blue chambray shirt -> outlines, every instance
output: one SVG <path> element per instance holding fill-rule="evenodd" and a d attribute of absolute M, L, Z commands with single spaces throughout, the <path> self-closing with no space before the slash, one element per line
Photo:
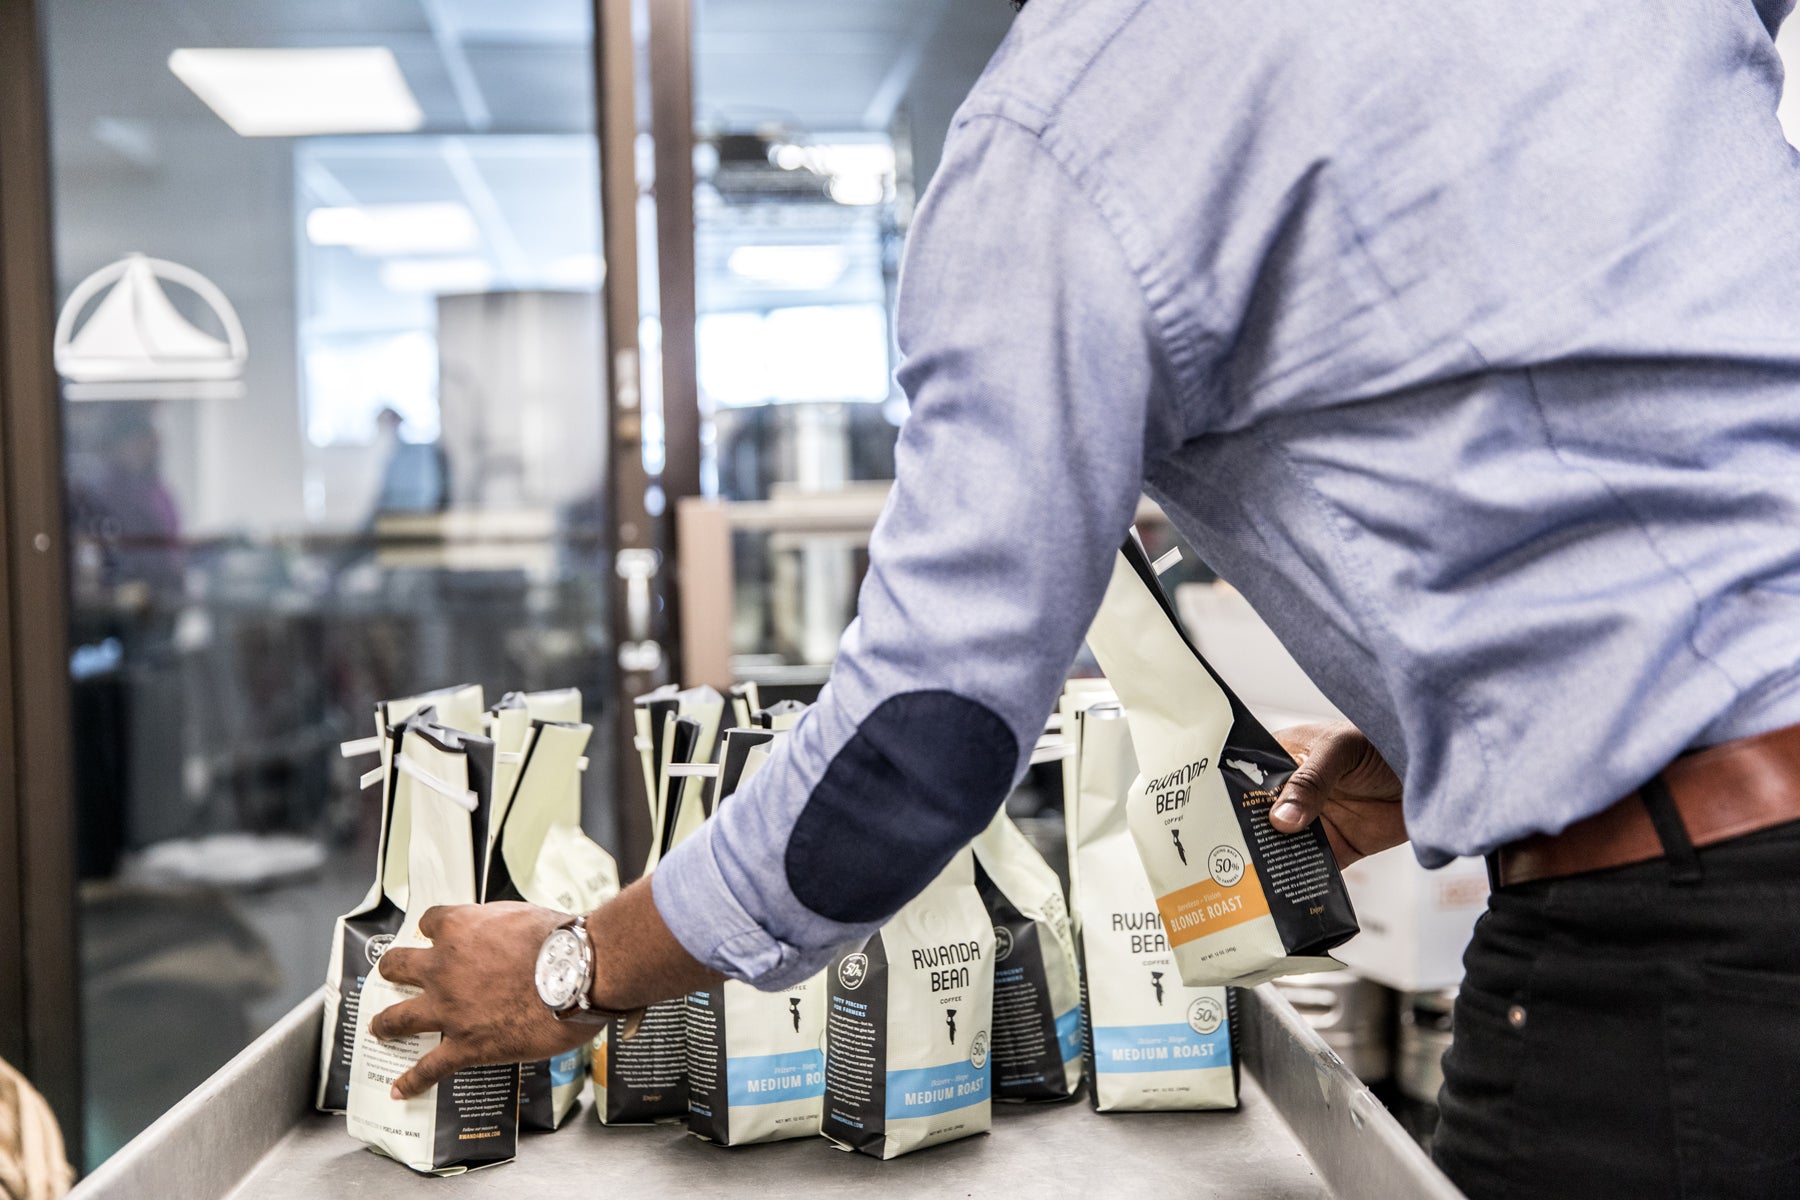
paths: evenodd
<path fill-rule="evenodd" d="M 912 413 L 901 438 L 897 487 L 871 544 L 871 569 L 828 690 L 765 771 L 655 873 L 657 906 L 684 947 L 711 966 L 770 988 L 808 975 L 919 889 L 990 815 L 1020 771 L 1100 598 L 1140 490 L 1149 492 L 1211 565 L 1241 590 L 1328 694 L 1403 775 L 1414 848 L 1428 866 L 1572 823 L 1629 792 L 1685 749 L 1800 721 L 1800 165 L 1775 121 L 1782 78 L 1772 39 L 1788 2 L 1619 0 L 1033 0 L 962 109 L 908 245 L 898 322 Z"/>

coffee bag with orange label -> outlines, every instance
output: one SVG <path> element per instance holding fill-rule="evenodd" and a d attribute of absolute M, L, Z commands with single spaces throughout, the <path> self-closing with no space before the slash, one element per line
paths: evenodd
<path fill-rule="evenodd" d="M 1132 538 L 1122 550 L 1087 641 L 1125 710 L 1140 770 L 1127 802 L 1127 815 L 1182 981 L 1191 986 L 1251 986 L 1275 977 L 1337 967 L 1326 953 L 1358 932 L 1349 897 L 1326 837 L 1317 824 L 1292 836 L 1274 830 L 1269 809 L 1297 764 L 1206 663 L 1186 635 L 1141 546 Z"/>

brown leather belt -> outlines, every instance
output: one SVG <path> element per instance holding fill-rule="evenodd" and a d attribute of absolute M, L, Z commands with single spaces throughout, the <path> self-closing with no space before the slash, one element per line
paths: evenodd
<path fill-rule="evenodd" d="M 1661 773 L 1691 843 L 1699 848 L 1800 819 L 1800 724 L 1686 753 Z M 1634 792 L 1597 815 L 1577 822 L 1558 835 L 1534 835 L 1501 848 L 1490 859 L 1498 887 L 1556 878 L 1649 861 L 1666 855 L 1642 793 Z"/>

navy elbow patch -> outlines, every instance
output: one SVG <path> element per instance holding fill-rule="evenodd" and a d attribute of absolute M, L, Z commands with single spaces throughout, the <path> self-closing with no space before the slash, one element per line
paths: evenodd
<path fill-rule="evenodd" d="M 1007 724 L 988 707 L 946 691 L 919 691 L 892 696 L 876 708 L 837 754 L 801 810 L 790 837 L 784 861 L 788 882 L 795 897 L 811 911 L 839 923 L 860 924 L 886 919 L 942 869 L 956 852 L 986 827 L 1010 788 L 1018 756 L 1018 742 Z"/>

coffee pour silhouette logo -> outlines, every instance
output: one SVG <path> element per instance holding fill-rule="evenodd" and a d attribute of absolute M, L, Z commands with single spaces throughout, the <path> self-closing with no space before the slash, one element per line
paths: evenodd
<path fill-rule="evenodd" d="M 1152 985 L 1159 1007 L 1163 1005 L 1164 999 L 1163 971 L 1151 971 Z"/>
<path fill-rule="evenodd" d="M 1180 832 L 1179 828 L 1171 828 L 1171 832 L 1174 842 L 1175 847 L 1179 855 L 1182 864 L 1186 865 L 1188 861 L 1184 846 L 1181 841 Z"/>
<path fill-rule="evenodd" d="M 800 997 L 789 997 L 790 1010 L 790 1014 L 795 1032 L 798 1033 L 800 1029 L 801 1018 L 800 1011 Z"/>
<path fill-rule="evenodd" d="M 956 1035 L 956 1009 L 946 1009 L 946 1019 L 949 1035 L 949 1040 L 951 1045 L 955 1045 Z"/>

